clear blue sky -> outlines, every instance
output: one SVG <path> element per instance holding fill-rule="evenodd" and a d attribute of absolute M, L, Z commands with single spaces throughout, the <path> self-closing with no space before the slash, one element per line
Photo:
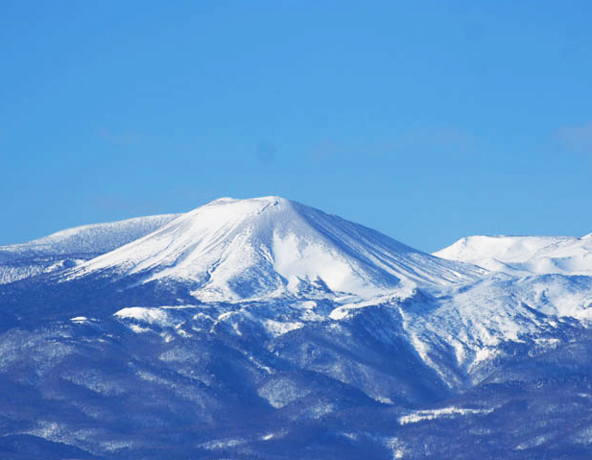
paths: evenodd
<path fill-rule="evenodd" d="M 75 225 L 151 214 L 186 211 L 222 196 L 242 198 L 274 194 L 305 203 L 377 229 L 412 246 L 431 252 L 469 234 L 586 234 L 592 229 L 592 1 L 393 2 L 359 1 L 38 1 L 4 0 L 0 4 L 0 244 L 18 243 Z"/>

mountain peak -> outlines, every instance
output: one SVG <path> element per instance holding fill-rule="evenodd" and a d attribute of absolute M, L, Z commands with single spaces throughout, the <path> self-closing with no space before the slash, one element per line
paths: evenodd
<path fill-rule="evenodd" d="M 378 232 L 307 206 L 277 196 L 243 199 L 222 198 L 188 212 L 150 235 L 90 261 L 70 271 L 66 276 L 79 277 L 106 270 L 116 272 L 123 276 L 131 275 L 143 277 L 144 281 L 176 280 L 190 283 L 195 297 L 203 301 L 248 299 L 279 295 L 287 291 L 297 295 L 302 290 L 318 289 L 367 297 L 381 294 L 411 284 L 443 284 L 469 279 L 478 274 L 477 268 L 454 262 L 442 260 L 420 252 Z"/>
<path fill-rule="evenodd" d="M 200 219 L 207 219 L 209 227 L 224 220 L 229 224 L 237 224 L 244 219 L 253 219 L 257 217 L 262 218 L 265 211 L 270 211 L 274 213 L 276 219 L 281 219 L 281 214 L 287 212 L 291 213 L 298 204 L 284 198 L 276 196 L 261 197 L 246 199 L 238 199 L 225 197 L 214 200 L 187 213 L 183 217 L 189 222 L 193 222 L 195 216 L 200 216 Z"/>
<path fill-rule="evenodd" d="M 287 204 L 292 202 L 285 198 L 278 196 L 262 196 L 264 197 L 259 197 L 244 199 L 240 199 L 229 197 L 222 197 L 214 200 L 203 206 L 218 205 L 228 204 L 245 203 L 256 203 L 270 205 L 283 204 Z"/>

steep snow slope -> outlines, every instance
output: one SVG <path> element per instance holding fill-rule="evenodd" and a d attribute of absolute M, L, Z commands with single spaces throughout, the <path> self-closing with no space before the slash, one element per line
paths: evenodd
<path fill-rule="evenodd" d="M 439 371 L 443 378 L 453 385 L 458 384 L 466 377 L 477 383 L 491 368 L 492 361 L 502 362 L 509 345 L 514 350 L 523 346 L 533 354 L 543 352 L 556 346 L 562 338 L 562 328 L 571 322 L 588 327 L 592 324 L 592 278 L 554 274 L 526 277 L 517 279 L 503 275 L 489 276 L 469 286 L 451 287 L 442 291 L 427 299 L 417 296 L 402 303 L 401 311 L 404 329 L 426 363 Z M 456 369 L 460 376 L 452 374 L 450 369 Z"/>
<path fill-rule="evenodd" d="M 581 238 L 573 237 L 502 236 L 474 236 L 463 238 L 452 245 L 432 254 L 438 257 L 471 263 L 488 269 L 492 271 L 498 271 L 516 275 L 545 274 L 557 273 L 579 275 L 592 275 L 592 233 Z"/>
<path fill-rule="evenodd" d="M 443 260 L 420 252 L 368 228 L 279 197 L 266 197 L 247 200 L 220 199 L 185 214 L 154 233 L 75 268 L 67 274 L 70 279 L 108 270 L 124 275 L 144 274 L 144 281 L 169 279 L 194 283 L 194 295 L 202 301 L 233 300 L 278 294 L 286 291 L 299 292 L 305 287 L 370 296 L 410 283 L 439 285 L 472 279 L 481 275 L 484 271 L 472 266 Z"/>
<path fill-rule="evenodd" d="M 21 244 L 0 246 L 0 284 L 14 281 L 41 273 L 61 269 L 110 251 L 115 249 L 156 230 L 176 218 L 178 214 L 168 214 L 135 218 L 117 222 L 86 225 L 64 230 L 45 237 Z"/>

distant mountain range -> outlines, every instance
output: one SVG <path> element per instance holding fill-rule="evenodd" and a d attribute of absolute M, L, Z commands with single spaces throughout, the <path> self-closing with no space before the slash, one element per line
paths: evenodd
<path fill-rule="evenodd" d="M 429 256 L 376 231 L 278 196 L 247 200 L 220 199 L 185 214 L 154 216 L 74 228 L 25 244 L 0 247 L 0 458 L 15 459 L 433 459 L 590 459 L 592 451 L 592 234 L 584 237 L 467 237 Z"/>
<path fill-rule="evenodd" d="M 592 276 L 592 233 L 582 237 L 499 236 L 475 236 L 463 238 L 452 245 L 435 253 L 436 256 L 447 259 L 472 263 L 491 270 L 522 276 L 549 274 L 581 275 Z"/>

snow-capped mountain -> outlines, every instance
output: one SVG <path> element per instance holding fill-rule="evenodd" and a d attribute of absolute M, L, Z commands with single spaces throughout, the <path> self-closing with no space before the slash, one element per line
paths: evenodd
<path fill-rule="evenodd" d="M 592 234 L 582 238 L 500 237 L 469 237 L 431 256 L 367 228 L 277 196 L 247 200 L 221 199 L 184 214 L 153 217 L 68 230 L 28 244 L 2 247 L 0 253 L 14 267 L 33 267 L 0 286 L 0 454 L 7 459 L 87 458 L 120 460 L 177 458 L 232 459 L 474 459 L 590 458 L 592 450 L 592 276 L 587 272 Z"/>
<path fill-rule="evenodd" d="M 195 297 L 203 301 L 224 301 L 283 294 L 286 290 L 297 294 L 306 285 L 327 288 L 331 291 L 370 297 L 404 286 L 466 282 L 483 274 L 484 270 L 465 264 L 442 260 L 416 250 L 368 228 L 279 197 L 266 197 L 248 200 L 220 199 L 182 215 L 157 231 L 116 250 L 94 259 L 72 270 L 66 276 L 74 278 L 108 270 L 119 275 L 143 275 L 143 281 L 170 279 L 192 283 Z"/>
<path fill-rule="evenodd" d="M 118 248 L 156 230 L 176 218 L 177 214 L 169 214 L 128 219 L 118 222 L 86 225 L 64 230 L 53 234 L 27 243 L 4 246 L 0 246 L 0 284 L 14 281 L 35 275 L 70 267 L 77 264 Z"/>
<path fill-rule="evenodd" d="M 490 270 L 522 275 L 559 273 L 570 275 L 592 275 L 592 233 L 582 237 L 497 236 L 473 236 L 463 238 L 446 248 L 434 253 L 437 257 L 474 264 Z"/>

